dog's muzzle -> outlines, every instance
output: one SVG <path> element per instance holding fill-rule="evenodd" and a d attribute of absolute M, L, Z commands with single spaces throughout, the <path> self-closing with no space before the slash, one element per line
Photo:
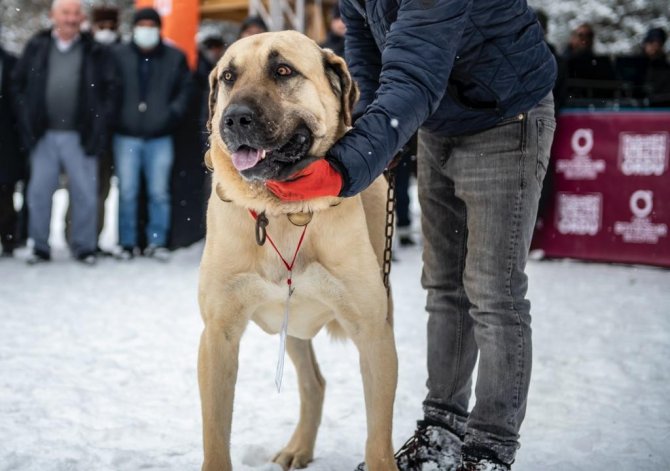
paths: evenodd
<path fill-rule="evenodd" d="M 311 130 L 302 122 L 285 139 L 269 137 L 278 135 L 277 124 L 263 118 L 250 106 L 243 104 L 231 104 L 226 109 L 220 124 L 221 134 L 226 145 L 231 152 L 232 163 L 244 178 L 251 180 L 259 179 L 264 180 L 270 179 L 277 180 L 286 179 L 302 167 L 300 163 L 307 155 L 313 140 Z"/>

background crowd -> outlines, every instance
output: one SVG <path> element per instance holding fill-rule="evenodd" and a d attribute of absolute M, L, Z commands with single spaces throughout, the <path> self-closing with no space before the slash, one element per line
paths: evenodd
<path fill-rule="evenodd" d="M 208 191 L 206 173 L 202 157 L 208 144 L 204 125 L 207 119 L 208 74 L 228 46 L 219 28 L 203 26 L 197 36 L 198 50 L 197 66 L 190 71 L 184 54 L 161 37 L 161 17 L 151 8 L 136 9 L 132 17 L 131 38 L 121 41 L 119 9 L 99 6 L 86 11 L 79 0 L 55 0 L 50 13 L 52 27 L 33 36 L 18 59 L 0 48 L 0 239 L 4 258 L 31 239 L 30 264 L 48 262 L 52 256 L 49 244 L 53 192 L 66 186 L 70 196 L 66 235 L 73 258 L 85 264 L 94 265 L 98 257 L 112 255 L 123 261 L 141 255 L 168 261 L 171 249 L 191 244 L 204 236 L 204 214 Z M 585 22 L 574 30 L 562 51 L 550 44 L 560 69 L 554 92 L 557 107 L 670 107 L 670 66 L 664 49 L 668 34 L 661 28 L 650 28 L 636 53 L 617 57 L 595 54 L 593 46 L 598 27 Z M 397 172 L 397 221 L 400 245 L 413 245 L 408 183 L 415 168 L 415 142 L 405 147 Z M 103 226 L 105 204 L 113 175 L 119 180 L 118 247 L 113 253 L 104 252 L 97 243 Z M 343 56 L 345 27 L 336 7 L 331 14 L 327 37 L 322 45 Z M 240 25 L 239 38 L 269 30 L 260 17 L 249 17 Z M 546 32 L 547 16 L 538 11 L 539 20 Z M 24 204 L 16 205 L 16 192 L 22 193 Z"/>

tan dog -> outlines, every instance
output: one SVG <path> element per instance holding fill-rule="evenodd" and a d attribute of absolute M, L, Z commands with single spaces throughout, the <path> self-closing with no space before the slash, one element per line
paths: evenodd
<path fill-rule="evenodd" d="M 392 329 L 391 303 L 381 277 L 384 244 L 386 183 L 382 177 L 360 196 L 349 198 L 318 198 L 302 202 L 283 203 L 265 188 L 265 179 L 283 180 L 324 153 L 351 125 L 351 109 L 358 95 L 343 60 L 300 33 L 288 31 L 251 36 L 232 44 L 211 74 L 210 118 L 211 150 L 206 159 L 214 173 L 207 217 L 207 234 L 200 276 L 199 301 L 205 328 L 201 338 L 198 365 L 203 418 L 204 446 L 204 470 L 231 470 L 230 435 L 240 339 L 250 319 L 268 333 L 280 333 L 288 296 L 287 269 L 269 243 L 259 246 L 255 240 L 256 223 L 249 210 L 268 215 L 267 234 L 289 263 L 297 248 L 303 229 L 289 220 L 302 224 L 312 215 L 292 271 L 293 294 L 290 299 L 286 349 L 297 370 L 301 403 L 299 423 L 287 445 L 273 459 L 285 469 L 305 467 L 313 458 L 315 441 L 321 417 L 325 383 L 317 364 L 310 339 L 325 325 L 333 333 L 343 333 L 352 339 L 358 349 L 365 394 L 368 434 L 364 458 L 370 471 L 396 470 L 391 440 L 393 406 L 397 377 L 397 361 Z M 276 361 L 276 351 L 273 346 L 264 361 Z"/>

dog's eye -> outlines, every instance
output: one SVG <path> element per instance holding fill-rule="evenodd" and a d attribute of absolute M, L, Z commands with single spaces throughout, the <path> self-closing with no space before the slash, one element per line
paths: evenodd
<path fill-rule="evenodd" d="M 293 71 L 289 66 L 285 65 L 279 65 L 276 70 L 276 75 L 282 77 L 288 77 L 292 75 L 293 75 Z"/>
<path fill-rule="evenodd" d="M 223 71 L 222 78 L 224 81 L 229 83 L 234 81 L 235 77 L 233 72 L 229 70 Z"/>

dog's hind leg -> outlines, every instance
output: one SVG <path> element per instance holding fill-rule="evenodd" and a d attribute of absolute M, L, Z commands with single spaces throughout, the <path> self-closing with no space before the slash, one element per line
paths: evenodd
<path fill-rule="evenodd" d="M 299 386 L 300 402 L 300 414 L 299 421 L 293 434 L 286 447 L 277 454 L 273 460 L 285 469 L 304 468 L 313 458 L 314 449 L 317 432 L 321 419 L 325 388 L 325 383 L 316 360 L 311 340 L 304 340 L 288 336 L 287 341 L 287 351 L 296 369 Z"/>

